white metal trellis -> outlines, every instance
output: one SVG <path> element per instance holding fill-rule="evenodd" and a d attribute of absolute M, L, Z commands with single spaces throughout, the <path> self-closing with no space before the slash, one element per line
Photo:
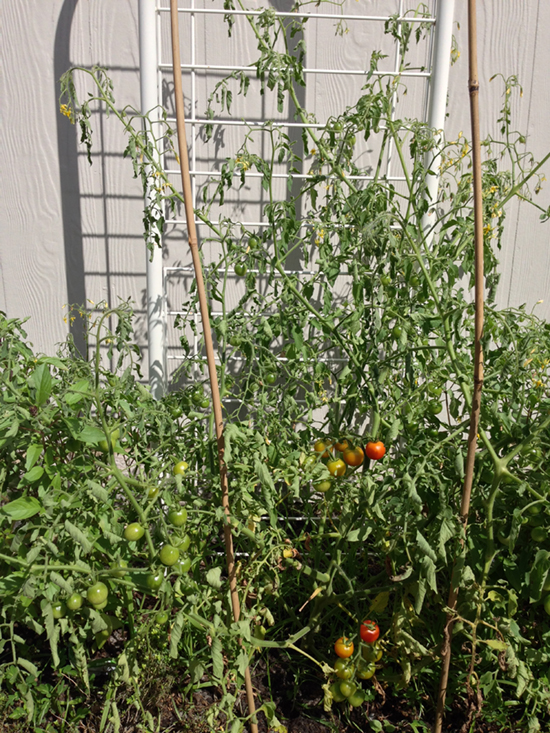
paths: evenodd
<path fill-rule="evenodd" d="M 436 29 L 429 36 L 430 50 L 427 70 L 406 71 L 400 76 L 424 78 L 426 83 L 422 116 L 429 126 L 438 130 L 444 129 L 452 40 L 452 28 L 454 17 L 454 0 L 432 0 L 435 9 L 429 18 L 406 17 L 407 21 L 432 23 Z M 167 318 L 176 316 L 179 311 L 167 309 L 166 280 L 171 274 L 189 271 L 188 267 L 163 265 L 161 252 L 157 250 L 153 258 L 147 258 L 147 299 L 149 379 L 154 397 L 161 397 L 167 387 L 167 359 L 178 359 L 178 355 L 167 357 Z M 262 124 L 251 119 L 220 118 L 211 120 L 197 115 L 197 72 L 202 71 L 230 73 L 234 71 L 255 72 L 253 67 L 225 64 L 210 65 L 197 57 L 196 20 L 198 16 L 259 15 L 260 10 L 225 10 L 220 0 L 215 8 L 197 7 L 196 0 L 185 0 L 187 4 L 177 10 L 188 18 L 190 38 L 190 61 L 182 64 L 182 71 L 190 76 L 190 115 L 187 122 L 191 129 L 190 141 L 196 141 L 197 127 L 209 123 L 219 128 L 235 126 L 253 127 Z M 141 104 L 144 114 L 161 104 L 162 73 L 171 69 L 171 65 L 162 63 L 161 15 L 169 13 L 169 5 L 161 0 L 139 0 L 140 36 Z M 292 12 L 275 11 L 277 17 L 299 17 L 317 21 L 342 20 L 349 22 L 383 23 L 390 20 L 390 16 L 352 13 Z M 197 160 L 197 146 L 192 143 L 191 166 L 193 201 L 195 205 L 198 179 L 220 175 L 206 166 L 200 167 Z M 355 76 L 366 75 L 366 70 L 353 68 L 337 69 L 305 66 L 304 75 L 332 75 Z M 439 181 L 437 176 L 430 176 L 428 183 L 428 196 L 435 201 Z M 392 158 L 390 150 L 386 163 L 386 179 L 396 182 L 403 179 L 391 173 Z M 305 127 L 303 123 L 284 120 L 272 124 L 288 129 Z M 396 41 L 394 70 L 379 72 L 384 75 L 399 74 L 399 47 Z M 265 222 L 242 219 L 240 223 L 249 228 L 263 226 Z M 399 0 L 398 22 L 405 20 L 405 0 Z M 425 230 L 430 228 L 433 213 L 428 211 L 421 224 Z M 426 161 L 434 170 L 438 170 L 436 155 Z M 275 173 L 274 178 L 287 179 L 291 173 Z M 184 220 L 172 219 L 168 223 L 184 226 Z M 247 172 L 247 178 L 261 177 L 260 173 Z M 324 128 L 324 123 L 312 124 L 311 128 Z M 293 178 L 306 178 L 307 174 L 295 174 Z M 369 176 L 358 176 L 363 180 Z"/>

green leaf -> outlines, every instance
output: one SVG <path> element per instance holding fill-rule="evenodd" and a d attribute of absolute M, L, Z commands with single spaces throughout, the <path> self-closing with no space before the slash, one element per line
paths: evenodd
<path fill-rule="evenodd" d="M 171 658 L 176 659 L 178 656 L 178 647 L 185 621 L 185 619 L 183 611 L 179 611 L 172 627 L 170 637 L 170 647 L 169 654 Z"/>
<path fill-rule="evenodd" d="M 9 515 L 12 521 L 18 521 L 29 518 L 40 512 L 43 508 L 40 502 L 35 497 L 21 497 L 2 506 L 2 511 Z"/>
<path fill-rule="evenodd" d="M 35 389 L 35 401 L 36 405 L 40 406 L 46 402 L 50 396 L 52 388 L 52 378 L 47 364 L 41 363 L 29 377 L 29 385 Z"/>
<path fill-rule="evenodd" d="M 91 396 L 90 389 L 90 384 L 88 380 L 84 379 L 79 381 L 69 388 L 64 398 L 66 403 L 71 406 L 77 403 L 86 397 Z"/>
<path fill-rule="evenodd" d="M 37 481 L 41 478 L 44 473 L 44 466 L 34 466 L 32 469 L 23 475 L 23 479 L 28 483 L 33 483 Z"/>
<path fill-rule="evenodd" d="M 437 555 L 423 535 L 417 529 L 416 540 L 417 544 L 419 548 L 424 554 L 426 556 L 430 558 L 434 564 L 437 562 Z"/>
<path fill-rule="evenodd" d="M 90 553 L 93 548 L 93 544 L 89 540 L 87 536 L 77 527 L 71 522 L 67 519 L 65 522 L 65 529 L 73 539 L 76 542 L 81 546 L 85 554 Z"/>
<path fill-rule="evenodd" d="M 51 580 L 62 589 L 70 596 L 73 592 L 73 587 L 72 583 L 66 580 L 65 578 L 55 571 L 51 571 L 50 576 Z"/>
<path fill-rule="evenodd" d="M 42 444 L 31 444 L 27 449 L 26 453 L 25 468 L 27 472 L 32 468 L 40 456 L 43 450 Z"/>
<path fill-rule="evenodd" d="M 18 657 L 17 662 L 19 666 L 20 666 L 29 672 L 34 676 L 38 678 L 39 677 L 39 673 L 38 669 L 33 663 L 26 659 Z"/>
<path fill-rule="evenodd" d="M 224 666 L 221 641 L 218 637 L 214 637 L 211 648 L 212 662 L 213 667 L 212 668 L 214 678 L 221 681 L 223 679 L 224 671 Z"/>
<path fill-rule="evenodd" d="M 101 429 L 91 425 L 86 425 L 82 430 L 76 437 L 79 440 L 88 444 L 96 444 L 103 440 L 107 440 L 105 434 Z"/>
<path fill-rule="evenodd" d="M 249 659 L 248 655 L 244 649 L 241 649 L 237 658 L 236 663 L 239 674 L 244 677 L 247 668 L 249 664 Z"/>
<path fill-rule="evenodd" d="M 220 589 L 223 585 L 223 581 L 221 580 L 222 568 L 220 567 L 214 567 L 209 570 L 206 575 L 206 580 L 208 584 L 212 587 L 216 589 Z"/>

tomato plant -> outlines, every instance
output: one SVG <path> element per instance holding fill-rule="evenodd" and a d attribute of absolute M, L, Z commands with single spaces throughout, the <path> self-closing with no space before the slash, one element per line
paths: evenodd
<path fill-rule="evenodd" d="M 234 268 L 237 275 L 241 277 L 245 275 L 247 271 L 247 266 L 243 263 L 236 263 Z"/>
<path fill-rule="evenodd" d="M 368 644 L 372 644 L 379 638 L 380 632 L 379 625 L 375 622 L 370 620 L 366 620 L 361 623 L 360 629 L 360 635 L 362 640 Z"/>
<path fill-rule="evenodd" d="M 378 460 L 382 459 L 386 452 L 386 449 L 384 445 L 380 440 L 375 442 L 368 442 L 365 448 L 365 453 L 367 457 L 372 460 Z"/>
<path fill-rule="evenodd" d="M 352 640 L 346 637 L 341 637 L 335 642 L 334 649 L 337 656 L 344 659 L 349 657 L 353 654 L 354 650 L 354 644 Z"/>

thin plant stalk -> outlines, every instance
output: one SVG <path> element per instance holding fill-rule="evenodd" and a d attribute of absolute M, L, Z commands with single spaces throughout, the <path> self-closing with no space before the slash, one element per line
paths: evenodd
<path fill-rule="evenodd" d="M 189 244 L 192 256 L 200 308 L 204 339 L 211 390 L 215 429 L 218 449 L 222 502 L 226 520 L 224 524 L 224 538 L 232 609 L 235 622 L 240 619 L 240 604 L 237 590 L 235 560 L 231 527 L 231 518 L 229 500 L 227 468 L 224 458 L 224 440 L 222 410 L 206 293 L 198 244 L 193 204 L 185 126 L 184 104 L 181 77 L 181 68 L 177 0 L 171 0 L 170 6 L 175 105 L 180 169 L 181 173 Z M 248 706 L 251 719 L 250 725 L 251 733 L 257 733 L 258 729 L 255 717 L 255 705 L 249 666 L 245 671 L 245 686 Z"/>
<path fill-rule="evenodd" d="M 483 329 L 484 307 L 484 261 L 481 154 L 479 121 L 479 90 L 477 52 L 476 0 L 469 0 L 468 5 L 469 87 L 472 145 L 474 201 L 475 294 L 474 388 L 471 409 L 466 461 L 460 513 L 464 534 L 467 527 L 478 433 L 481 395 L 483 383 L 483 354 L 481 340 Z M 458 595 L 458 587 L 453 573 L 448 600 L 448 609 L 443 637 L 442 652 L 442 665 L 435 717 L 434 733 L 441 733 L 451 657 L 451 640 Z"/>

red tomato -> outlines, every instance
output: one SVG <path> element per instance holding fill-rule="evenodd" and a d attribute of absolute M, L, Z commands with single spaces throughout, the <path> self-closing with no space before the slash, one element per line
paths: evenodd
<path fill-rule="evenodd" d="M 363 463 L 364 459 L 364 455 L 363 450 L 359 447 L 352 449 L 346 449 L 343 453 L 343 461 L 348 465 L 354 467 L 359 466 Z"/>
<path fill-rule="evenodd" d="M 379 637 L 380 633 L 379 625 L 375 622 L 370 620 L 366 620 L 361 624 L 360 631 L 360 635 L 362 640 L 369 644 L 373 644 Z"/>
<path fill-rule="evenodd" d="M 334 648 L 336 655 L 342 658 L 348 658 L 353 654 L 354 650 L 354 645 L 352 640 L 346 637 L 341 637 L 335 642 Z"/>
<path fill-rule="evenodd" d="M 368 458 L 372 460 L 380 460 L 386 454 L 386 449 L 384 445 L 380 440 L 376 442 L 368 442 L 365 449 L 365 452 Z"/>

